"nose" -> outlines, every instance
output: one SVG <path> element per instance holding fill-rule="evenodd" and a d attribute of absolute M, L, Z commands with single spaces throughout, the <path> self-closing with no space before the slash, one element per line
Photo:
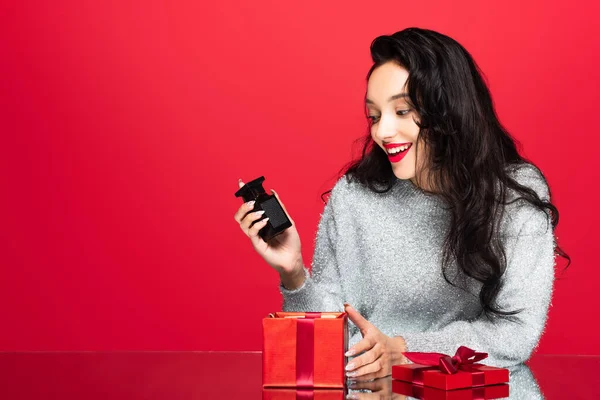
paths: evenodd
<path fill-rule="evenodd" d="M 379 141 L 388 141 L 396 135 L 396 128 L 394 118 L 390 116 L 382 115 L 380 118 L 379 122 L 376 126 L 375 130 L 374 135 Z"/>

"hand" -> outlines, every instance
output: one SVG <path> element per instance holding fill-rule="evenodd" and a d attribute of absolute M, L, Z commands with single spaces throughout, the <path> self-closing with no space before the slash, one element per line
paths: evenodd
<path fill-rule="evenodd" d="M 378 379 L 367 382 L 358 382 L 349 384 L 349 390 L 368 390 L 371 392 L 350 392 L 346 398 L 346 399 L 361 400 L 406 400 L 406 396 L 399 394 L 393 393 L 392 386 L 392 381 L 391 377 L 387 377 Z"/>
<path fill-rule="evenodd" d="M 390 337 L 382 333 L 351 306 L 345 303 L 345 311 L 348 315 L 349 319 L 358 327 L 363 337 L 361 341 L 350 348 L 347 354 L 349 356 L 358 355 L 347 364 L 346 369 L 348 378 L 355 381 L 364 381 L 384 377 L 390 375 L 392 365 L 406 362 L 402 352 L 406 351 L 406 345 L 402 337 Z"/>
<path fill-rule="evenodd" d="M 295 224 L 277 193 L 271 189 L 271 191 L 279 201 L 292 224 L 292 226 L 273 238 L 267 244 L 258 234 L 259 230 L 265 226 L 268 220 L 266 218 L 256 223 L 250 227 L 251 224 L 262 217 L 262 213 L 258 212 L 249 213 L 253 208 L 253 204 L 244 203 L 235 214 L 234 219 L 239 223 L 242 230 L 250 239 L 253 246 L 257 253 L 272 267 L 280 273 L 284 286 L 290 290 L 301 285 L 304 280 L 304 273 L 300 238 L 296 228 Z M 238 183 L 240 188 L 245 184 L 240 179 Z"/>

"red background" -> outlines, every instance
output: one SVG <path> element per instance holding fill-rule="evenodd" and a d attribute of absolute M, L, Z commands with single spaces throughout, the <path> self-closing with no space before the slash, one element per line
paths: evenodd
<path fill-rule="evenodd" d="M 352 158 L 353 141 L 366 132 L 362 105 L 366 73 L 370 65 L 369 46 L 374 37 L 412 26 L 431 28 L 455 37 L 471 52 L 487 76 L 501 120 L 522 143 L 524 154 L 539 165 L 548 178 L 560 216 L 558 242 L 573 258 L 572 266 L 557 283 L 548 328 L 538 351 L 546 353 L 600 354 L 596 320 L 600 304 L 595 287 L 600 277 L 595 256 L 598 222 L 597 154 L 598 29 L 594 2 L 494 2 L 466 1 L 384 2 L 130 1 L 74 1 L 4 2 L 0 7 L 0 116 L 2 139 L 0 150 L 0 319 L 0 350 L 260 350 L 262 316 L 281 307 L 277 275 L 259 257 L 232 217 L 242 201 L 234 197 L 238 177 L 246 181 L 265 175 L 265 188 L 277 190 L 299 227 L 306 264 L 312 257 L 314 235 L 323 204 L 318 196 L 335 182 L 337 171 Z"/>

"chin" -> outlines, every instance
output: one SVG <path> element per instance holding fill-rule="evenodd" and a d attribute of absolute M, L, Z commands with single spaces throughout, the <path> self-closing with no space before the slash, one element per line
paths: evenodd
<path fill-rule="evenodd" d="M 412 173 L 408 171 L 406 171 L 393 169 L 393 172 L 395 176 L 399 179 L 406 180 L 412 179 L 415 175 L 413 171 Z"/>

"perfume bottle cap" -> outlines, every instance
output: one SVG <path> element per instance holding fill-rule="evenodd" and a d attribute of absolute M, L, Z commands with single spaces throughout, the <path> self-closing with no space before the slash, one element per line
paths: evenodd
<path fill-rule="evenodd" d="M 247 183 L 238 190 L 235 194 L 236 197 L 242 197 L 245 203 L 252 200 L 256 200 L 260 194 L 264 194 L 266 193 L 262 185 L 263 181 L 266 179 L 262 176 L 258 178 L 251 181 Z"/>

